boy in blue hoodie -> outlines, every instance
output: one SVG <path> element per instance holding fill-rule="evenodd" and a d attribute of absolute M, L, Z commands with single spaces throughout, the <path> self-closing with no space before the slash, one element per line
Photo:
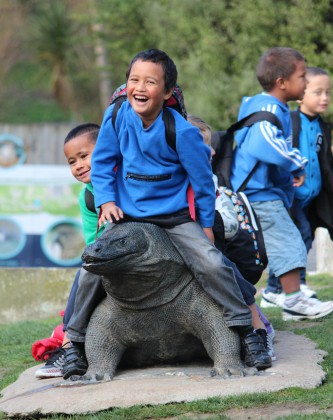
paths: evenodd
<path fill-rule="evenodd" d="M 235 135 L 237 146 L 233 159 L 231 179 L 233 189 L 237 190 L 253 168 L 257 168 L 246 186 L 245 192 L 252 204 L 259 218 L 264 234 L 270 269 L 280 280 L 285 296 L 282 306 L 284 320 L 296 320 L 321 318 L 333 311 L 333 302 L 322 302 L 317 299 L 308 297 L 300 291 L 300 269 L 305 267 L 307 254 L 303 240 L 288 212 L 293 202 L 295 189 L 304 184 L 307 160 L 298 149 L 292 147 L 291 138 L 291 121 L 287 101 L 302 99 L 306 86 L 306 70 L 304 58 L 299 52 L 291 48 L 275 47 L 268 50 L 260 59 L 257 69 L 257 78 L 265 92 L 254 96 L 244 98 L 240 108 L 239 119 L 259 110 L 271 111 L 281 120 L 283 132 L 267 121 L 259 122 L 248 128 L 244 128 Z"/>
<path fill-rule="evenodd" d="M 114 128 L 112 122 L 113 104 L 106 110 L 92 159 L 92 182 L 94 189 L 96 206 L 101 208 L 100 225 L 117 223 L 128 218 L 141 221 L 165 219 L 164 229 L 201 286 L 224 310 L 224 316 L 228 326 L 237 330 L 241 339 L 242 356 L 246 365 L 264 369 L 271 366 L 271 359 L 267 353 L 262 338 L 253 330 L 251 312 L 245 303 L 231 268 L 226 266 L 223 256 L 213 244 L 214 240 L 212 229 L 214 221 L 215 193 L 210 162 L 210 149 L 204 143 L 199 131 L 189 123 L 178 113 L 170 108 L 165 109 L 164 104 L 171 96 L 177 81 L 177 70 L 173 61 L 163 51 L 152 49 L 137 54 L 131 62 L 126 73 L 127 85 L 127 100 L 122 104 L 118 112 Z M 175 121 L 176 135 L 176 151 L 169 147 L 166 140 L 163 113 L 172 112 Z M 189 184 L 193 186 L 200 224 L 191 220 L 188 210 L 187 191 Z"/>
<path fill-rule="evenodd" d="M 300 188 L 296 189 L 292 212 L 293 217 L 305 244 L 308 253 L 311 248 L 316 227 L 322 227 L 327 228 L 333 240 L 333 159 L 331 147 L 331 127 L 323 119 L 321 115 L 326 111 L 331 99 L 331 82 L 328 73 L 323 69 L 316 67 L 307 67 L 306 71 L 307 85 L 304 95 L 297 110 L 292 112 L 292 117 L 298 127 L 295 131 L 297 138 L 293 138 L 293 145 L 297 144 L 302 154 L 308 158 L 309 163 L 306 167 L 306 175 L 305 182 Z M 270 307 L 277 306 L 276 302 L 282 302 L 280 280 L 270 273 L 268 280 L 267 288 L 263 291 L 263 296 L 261 302 L 261 307 Z M 301 272 L 301 290 L 311 297 L 316 297 L 316 292 L 308 287 L 306 283 L 306 271 L 304 268 Z"/>

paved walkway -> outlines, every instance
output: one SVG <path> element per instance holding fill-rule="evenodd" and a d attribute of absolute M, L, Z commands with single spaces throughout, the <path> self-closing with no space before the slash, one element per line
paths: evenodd
<path fill-rule="evenodd" d="M 292 387 L 311 389 L 318 387 L 325 378 L 325 373 L 319 364 L 325 356 L 325 352 L 316 348 L 315 343 L 303 336 L 299 336 L 289 332 L 277 332 L 275 347 L 278 359 L 274 362 L 273 367 L 253 377 L 234 377 L 229 379 L 213 378 L 209 377 L 211 366 L 207 364 L 139 369 L 119 372 L 113 381 L 91 385 L 70 385 L 61 378 L 38 380 L 34 378 L 34 373 L 39 365 L 24 372 L 15 383 L 3 390 L 3 395 L 0 401 L 0 410 L 11 416 L 36 416 L 38 412 L 44 415 L 59 414 L 75 414 L 92 413 L 116 407 L 129 407 L 134 405 L 161 404 L 176 402 L 186 402 L 218 396 L 223 397 L 248 393 L 274 391 Z M 298 360 L 302 360 L 301 366 Z"/>

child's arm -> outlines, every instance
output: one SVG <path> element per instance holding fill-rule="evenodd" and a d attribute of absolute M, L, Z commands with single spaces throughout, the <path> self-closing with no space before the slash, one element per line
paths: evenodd
<path fill-rule="evenodd" d="M 248 155 L 254 157 L 256 160 L 275 165 L 280 167 L 287 171 L 291 172 L 297 176 L 303 174 L 304 168 L 308 162 L 306 158 L 302 156 L 299 150 L 291 147 L 290 142 L 286 140 L 281 130 L 267 121 L 262 121 L 249 128 L 246 137 L 246 142 L 244 142 L 244 146 Z"/>

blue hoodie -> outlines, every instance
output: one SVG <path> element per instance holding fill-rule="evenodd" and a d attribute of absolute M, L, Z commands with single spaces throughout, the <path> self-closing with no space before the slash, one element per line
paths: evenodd
<path fill-rule="evenodd" d="M 247 184 L 245 191 L 250 201 L 259 201 L 282 200 L 287 208 L 291 207 L 294 196 L 294 188 L 292 182 L 293 177 L 304 174 L 304 168 L 307 163 L 307 159 L 301 155 L 298 149 L 292 148 L 291 123 L 289 107 L 270 94 L 264 92 L 251 97 L 243 98 L 239 114 L 239 120 L 254 112 L 262 110 L 274 113 L 282 123 L 283 132 L 267 121 L 259 122 L 250 127 L 243 128 L 234 136 L 237 146 L 234 154 L 231 173 L 231 182 L 234 190 L 238 189 L 259 160 L 259 165 Z"/>
<path fill-rule="evenodd" d="M 125 101 L 118 112 L 114 131 L 111 119 L 114 104 L 106 110 L 95 148 L 92 157 L 91 177 L 95 196 L 95 203 L 97 207 L 107 202 L 115 201 L 125 214 L 136 218 L 171 214 L 188 207 L 187 196 L 187 188 L 190 183 L 194 191 L 196 204 L 202 227 L 212 227 L 214 222 L 215 200 L 215 193 L 210 160 L 210 149 L 204 142 L 198 128 L 193 126 L 188 122 L 177 112 L 169 108 L 175 117 L 176 135 L 176 152 L 167 144 L 165 133 L 165 127 L 162 117 L 162 111 L 152 125 L 147 128 L 143 127 L 142 121 L 130 105 L 129 101 Z"/>

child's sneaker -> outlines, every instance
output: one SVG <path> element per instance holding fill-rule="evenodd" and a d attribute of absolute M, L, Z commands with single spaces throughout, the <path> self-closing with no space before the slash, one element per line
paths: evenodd
<path fill-rule="evenodd" d="M 315 298 L 309 298 L 302 293 L 301 293 L 299 298 L 296 301 L 293 306 L 289 307 L 285 305 L 283 307 L 283 312 L 282 317 L 285 322 L 290 320 L 294 321 L 298 321 L 304 319 L 315 319 L 323 317 L 333 312 L 333 301 L 322 302 Z"/>
<path fill-rule="evenodd" d="M 63 347 L 59 347 L 54 350 L 50 351 L 44 353 L 43 357 L 45 361 L 45 356 L 50 356 L 46 360 L 45 365 L 38 369 L 35 373 L 35 377 L 40 379 L 56 377 L 62 377 L 62 368 L 64 364 L 65 358 L 65 350 Z"/>
<path fill-rule="evenodd" d="M 265 308 L 279 307 L 283 307 L 284 300 L 285 296 L 284 293 L 277 293 L 269 292 L 265 290 L 262 291 L 262 298 L 260 303 L 260 307 Z"/>
<path fill-rule="evenodd" d="M 309 298 L 317 298 L 316 292 L 308 287 L 306 284 L 300 284 L 300 290 Z"/>
<path fill-rule="evenodd" d="M 85 348 L 84 343 L 74 343 L 72 342 L 70 347 L 66 349 L 64 365 L 62 371 L 62 375 L 64 379 L 68 379 L 69 377 L 74 375 L 83 376 L 86 372 L 88 368 L 88 364 L 85 353 Z"/>
<path fill-rule="evenodd" d="M 269 332 L 264 329 L 257 329 L 255 330 L 257 334 L 261 335 L 262 339 L 263 337 L 264 342 L 267 352 L 271 358 L 272 362 L 276 360 L 276 355 L 274 349 L 273 343 L 275 335 L 275 331 L 272 325 L 271 326 L 271 331 Z"/>
<path fill-rule="evenodd" d="M 240 337 L 241 339 L 241 358 L 247 366 L 251 367 L 255 367 L 259 370 L 263 370 L 272 366 L 272 361 L 265 346 L 264 340 L 260 334 L 257 334 L 254 330 L 245 335 Z"/>

